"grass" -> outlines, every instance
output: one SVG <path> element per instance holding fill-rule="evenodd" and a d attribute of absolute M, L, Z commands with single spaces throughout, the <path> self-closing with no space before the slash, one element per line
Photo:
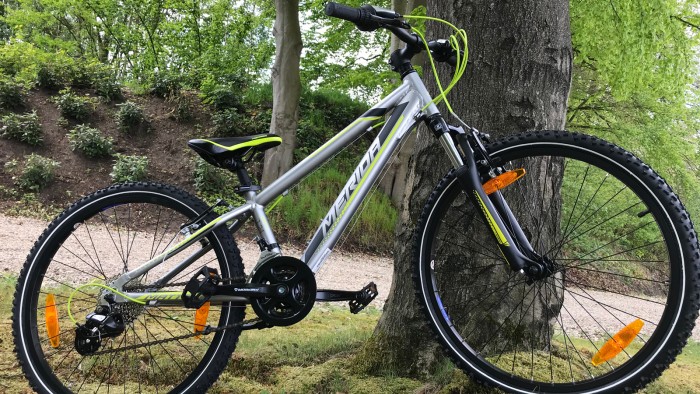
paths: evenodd
<path fill-rule="evenodd" d="M 344 308 L 320 303 L 305 320 L 293 326 L 262 330 L 247 331 L 242 335 L 236 351 L 222 375 L 212 388 L 210 393 L 405 393 L 420 392 L 443 393 L 488 393 L 495 392 L 475 385 L 460 371 L 445 363 L 438 374 L 428 381 L 391 375 L 372 376 L 360 373 L 353 366 L 353 356 L 371 335 L 381 312 L 375 309 L 370 309 L 354 316 Z M 15 277 L 0 277 L 0 323 L 5 329 L 0 331 L 0 392 L 30 392 L 24 377 L 20 374 L 12 348 L 12 335 L 10 325 L 11 301 L 16 281 Z M 689 344 L 671 367 L 665 372 L 661 378 L 647 387 L 643 393 L 692 393 L 700 391 L 700 343 L 694 342 Z M 554 372 L 559 375 L 568 373 L 567 367 Z M 585 341 L 574 340 L 576 346 L 583 346 Z M 139 386 L 127 387 L 127 391 L 137 390 Z M 174 368 L 170 368 L 174 375 L 178 372 Z M 57 295 L 63 290 L 57 289 Z"/>

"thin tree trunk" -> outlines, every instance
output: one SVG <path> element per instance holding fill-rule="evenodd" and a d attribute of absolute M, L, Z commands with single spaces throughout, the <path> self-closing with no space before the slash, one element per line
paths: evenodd
<path fill-rule="evenodd" d="M 495 2 L 483 0 L 467 1 L 456 0 L 448 1 L 428 0 L 428 14 L 451 21 L 466 29 L 469 37 L 470 64 L 463 80 L 449 97 L 454 109 L 469 124 L 489 133 L 494 137 L 518 131 L 563 128 L 571 79 L 572 55 L 569 25 L 568 0 L 524 0 L 512 2 Z M 420 375 L 429 373 L 439 366 L 442 353 L 432 339 L 432 333 L 422 313 L 417 307 L 412 277 L 413 251 L 412 247 L 415 224 L 425 202 L 438 180 L 450 167 L 442 149 L 429 132 L 419 132 L 409 167 L 408 185 L 397 229 L 392 288 L 383 314 L 368 345 L 358 357 L 358 362 L 370 369 L 383 369 L 403 375 Z M 428 28 L 429 38 L 446 38 L 452 33 L 443 27 L 430 24 Z M 505 195 L 516 215 L 522 211 L 524 199 Z M 528 327 L 540 334 L 543 325 L 549 324 L 543 316 L 536 316 Z M 461 271 L 455 271 L 455 284 L 466 279 L 471 261 L 465 261 Z M 528 173 L 534 187 L 541 187 L 541 174 Z M 547 203 L 558 204 L 558 189 L 550 186 L 552 199 Z M 532 225 L 528 218 L 538 216 L 537 211 L 526 217 L 520 217 L 522 226 Z M 439 71 L 442 76 L 451 75 L 451 69 L 441 65 Z M 493 329 L 487 322 L 478 327 L 483 333 Z M 557 163 L 542 163 L 542 168 L 557 169 Z M 472 312 L 496 315 L 499 310 L 477 311 Z M 428 85 L 435 96 L 436 88 L 434 81 Z M 372 354 L 382 354 L 375 363 Z M 490 238 L 490 234 L 482 234 L 484 241 Z"/>
<path fill-rule="evenodd" d="M 273 99 L 272 121 L 269 132 L 280 135 L 283 141 L 281 145 L 266 152 L 262 180 L 262 185 L 268 185 L 288 170 L 293 165 L 293 151 L 296 145 L 296 133 L 301 85 L 299 67 L 302 45 L 298 14 L 298 0 L 276 0 L 276 9 L 277 13 L 273 31 L 276 43 L 276 56 L 272 71 Z"/>

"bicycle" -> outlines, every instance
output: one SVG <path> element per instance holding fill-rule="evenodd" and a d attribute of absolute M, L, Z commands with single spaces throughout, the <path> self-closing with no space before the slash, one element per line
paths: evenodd
<path fill-rule="evenodd" d="M 403 79 L 402 85 L 265 189 L 253 183 L 244 164 L 282 142 L 273 134 L 189 141 L 189 145 L 209 163 L 236 172 L 240 183 L 236 190 L 247 202 L 234 207 L 221 202 L 209 207 L 191 194 L 156 182 L 113 185 L 82 198 L 58 216 L 37 240 L 20 274 L 13 302 L 13 327 L 16 354 L 32 387 L 39 392 L 96 391 L 100 390 L 202 392 L 210 387 L 225 367 L 243 330 L 291 325 L 304 319 L 317 301 L 349 301 L 352 312 L 362 311 L 378 293 L 373 283 L 357 292 L 316 289 L 315 277 L 390 158 L 419 122 L 423 122 L 443 147 L 454 168 L 438 183 L 425 205 L 415 233 L 414 257 L 416 294 L 437 338 L 455 363 L 477 381 L 512 392 L 606 392 L 638 389 L 660 374 L 680 352 L 693 328 L 698 308 L 698 242 L 692 224 L 680 201 L 661 177 L 632 154 L 595 137 L 562 131 L 526 132 L 490 143 L 484 134 L 458 120 L 460 125 L 448 125 L 436 106 L 465 69 L 467 54 L 459 46 L 467 37 L 459 32 L 449 40 L 427 41 L 403 20 L 408 17 L 380 7 L 364 6 L 358 9 L 328 2 L 325 13 L 354 23 L 362 30 L 388 29 L 407 45 L 392 54 L 390 63 Z M 265 214 L 289 188 L 364 133 L 374 129 L 388 114 L 387 119 L 299 259 L 283 255 Z M 412 57 L 425 49 L 433 60 L 454 65 L 456 80 L 433 99 L 411 65 Z M 261 256 L 250 276 L 245 276 L 240 254 L 232 235 L 251 217 L 256 226 Z M 250 304 L 257 318 L 244 321 L 245 308 Z M 620 297 L 638 305 L 620 305 Z"/>

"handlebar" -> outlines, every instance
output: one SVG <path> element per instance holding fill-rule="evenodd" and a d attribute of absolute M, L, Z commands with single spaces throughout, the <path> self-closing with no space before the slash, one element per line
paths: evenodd
<path fill-rule="evenodd" d="M 410 47 L 414 53 L 418 53 L 425 48 L 423 43 L 419 36 L 408 31 L 411 27 L 406 22 L 402 20 L 402 15 L 392 10 L 366 5 L 356 8 L 333 2 L 328 2 L 325 7 L 325 11 L 328 16 L 345 20 L 354 23 L 360 31 L 373 31 L 381 28 L 385 28 L 390 31 L 398 38 Z M 434 40 L 428 42 L 428 47 L 435 60 L 439 62 L 445 62 L 454 67 L 456 66 L 456 54 L 449 43 L 445 40 Z"/>

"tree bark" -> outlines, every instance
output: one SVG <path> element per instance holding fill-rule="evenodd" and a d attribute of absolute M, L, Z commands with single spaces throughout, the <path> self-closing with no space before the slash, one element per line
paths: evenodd
<path fill-rule="evenodd" d="M 519 131 L 564 128 L 572 67 L 572 54 L 567 0 L 526 0 L 505 2 L 452 0 L 448 1 L 428 0 L 428 14 L 450 21 L 466 29 L 469 37 L 470 64 L 463 80 L 449 96 L 450 103 L 462 119 L 495 137 Z M 442 149 L 431 133 L 420 131 L 409 166 L 408 185 L 398 223 L 394 257 L 394 273 L 391 291 L 383 313 L 372 338 L 358 358 L 358 362 L 369 370 L 384 370 L 403 375 L 418 376 L 431 373 L 440 363 L 442 353 L 432 338 L 432 333 L 422 312 L 418 310 L 413 283 L 413 235 L 416 222 L 425 202 L 440 177 L 448 171 L 450 165 Z M 441 25 L 429 24 L 428 31 L 429 38 L 446 38 L 452 33 Z M 525 201 L 505 194 L 516 216 L 525 209 Z M 469 279 L 468 267 L 473 263 L 467 259 L 455 276 L 455 283 Z M 541 187 L 542 176 L 536 172 L 527 175 L 531 180 L 526 187 Z M 544 318 L 541 314 L 530 326 L 533 331 L 541 332 Z M 525 228 L 538 216 L 538 211 L 529 216 L 518 216 Z M 559 201 L 557 185 L 549 185 L 553 205 Z M 439 75 L 450 76 L 452 69 L 440 65 Z M 543 170 L 561 168 L 555 163 L 542 163 Z M 484 323 L 479 329 L 486 332 L 494 328 Z M 430 80 L 429 87 L 436 96 L 436 84 Z M 472 312 L 498 315 L 498 311 L 476 311 Z M 485 233 L 481 235 L 486 243 L 491 236 Z M 372 354 L 381 354 L 374 362 Z"/>
<path fill-rule="evenodd" d="M 281 145 L 266 152 L 262 180 L 262 185 L 268 185 L 291 168 L 293 161 L 293 151 L 296 145 L 296 134 L 299 102 L 301 90 L 300 73 L 299 68 L 302 45 L 298 14 L 298 0 L 276 0 L 276 18 L 273 32 L 276 43 L 276 56 L 272 71 L 273 99 L 272 121 L 269 132 L 280 135 L 283 141 Z"/>

